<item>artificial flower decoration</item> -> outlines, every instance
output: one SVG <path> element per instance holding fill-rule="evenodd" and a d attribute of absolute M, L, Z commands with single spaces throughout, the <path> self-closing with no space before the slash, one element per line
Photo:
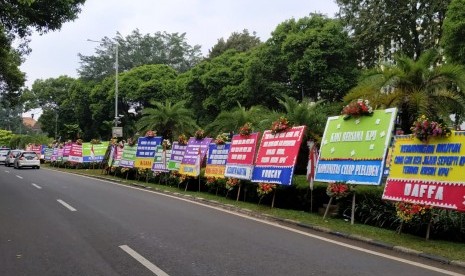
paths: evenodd
<path fill-rule="evenodd" d="M 101 144 L 101 141 L 98 139 L 93 139 L 89 142 L 92 144 Z"/>
<path fill-rule="evenodd" d="M 288 119 L 283 116 L 281 116 L 278 120 L 272 123 L 271 129 L 271 133 L 274 134 L 276 134 L 285 131 L 291 127 L 289 122 Z"/>
<path fill-rule="evenodd" d="M 277 188 L 276 184 L 270 183 L 265 183 L 261 182 L 263 183 L 259 183 L 257 189 L 257 193 L 259 197 L 262 197 L 270 193 Z"/>
<path fill-rule="evenodd" d="M 225 188 L 230 191 L 231 190 L 235 188 L 233 187 L 236 187 L 240 182 L 240 180 L 236 178 L 230 178 L 226 181 L 225 186 Z"/>
<path fill-rule="evenodd" d="M 136 140 L 132 138 L 128 138 L 127 144 L 129 145 L 127 146 L 131 146 L 131 147 L 136 145 Z"/>
<path fill-rule="evenodd" d="M 395 204 L 396 210 L 396 214 L 402 221 L 407 222 L 408 222 L 413 219 L 414 216 L 420 215 L 420 216 L 424 214 L 429 210 L 431 209 L 431 206 L 425 205 L 416 204 L 407 202 L 396 202 Z"/>
<path fill-rule="evenodd" d="M 77 139 L 76 142 L 76 144 L 81 145 L 82 145 L 83 141 L 82 139 Z"/>
<path fill-rule="evenodd" d="M 200 129 L 196 131 L 194 135 L 197 140 L 200 140 L 204 138 L 205 134 L 204 130 Z"/>
<path fill-rule="evenodd" d="M 248 122 L 246 123 L 241 127 L 240 126 L 239 132 L 240 136 L 249 136 L 252 132 L 252 127 L 251 123 Z"/>
<path fill-rule="evenodd" d="M 178 136 L 178 141 L 179 145 L 186 145 L 188 142 L 187 137 L 183 134 L 182 134 Z"/>
<path fill-rule="evenodd" d="M 411 128 L 412 134 L 417 138 L 423 142 L 427 142 L 431 137 L 448 137 L 451 135 L 451 131 L 446 124 L 440 123 L 433 121 L 431 121 L 424 115 L 419 116 Z"/>
<path fill-rule="evenodd" d="M 167 150 L 171 149 L 171 143 L 168 139 L 164 139 L 162 143 L 163 150 Z"/>
<path fill-rule="evenodd" d="M 219 134 L 215 139 L 215 143 L 218 145 L 222 145 L 226 143 L 229 139 L 228 136 L 227 136 L 223 133 L 221 134 Z"/>
<path fill-rule="evenodd" d="M 206 183 L 204 183 L 208 186 L 213 186 L 216 182 L 216 178 L 214 177 L 207 177 L 206 179 Z"/>
<path fill-rule="evenodd" d="M 344 182 L 331 182 L 333 183 L 329 183 L 326 190 L 326 194 L 330 197 L 333 197 L 337 199 L 343 198 L 349 195 L 351 191 L 351 189 L 349 185 L 348 185 Z"/>
<path fill-rule="evenodd" d="M 155 137 L 156 135 L 156 131 L 150 130 L 146 132 L 145 137 Z"/>
<path fill-rule="evenodd" d="M 358 99 L 357 101 L 353 101 L 344 107 L 341 113 L 342 114 L 344 115 L 344 120 L 348 120 L 352 117 L 369 116 L 373 116 L 373 109 L 370 105 L 368 100 Z"/>

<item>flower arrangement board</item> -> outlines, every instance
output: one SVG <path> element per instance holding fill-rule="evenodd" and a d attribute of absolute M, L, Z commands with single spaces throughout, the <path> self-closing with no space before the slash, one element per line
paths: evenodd
<path fill-rule="evenodd" d="M 63 160 L 63 155 L 64 149 L 62 148 L 58 148 L 57 156 L 56 161 L 62 162 Z"/>
<path fill-rule="evenodd" d="M 155 155 L 156 147 L 162 143 L 162 137 L 158 136 L 148 136 L 144 137 L 139 137 L 138 140 L 137 145 L 136 158 L 134 166 L 137 168 L 146 169 L 151 169 Z"/>
<path fill-rule="evenodd" d="M 170 158 L 171 154 L 171 150 L 167 149 L 168 150 L 164 150 L 162 145 L 158 145 L 156 149 L 155 155 L 151 170 L 155 172 L 168 172 L 168 161 Z"/>
<path fill-rule="evenodd" d="M 254 169 L 252 175 L 252 182 L 259 182 L 274 183 L 284 185 L 291 185 L 294 168 L 299 150 L 306 127 L 307 126 L 296 126 L 275 134 L 272 134 L 271 130 L 266 130 L 263 135 L 257 155 Z"/>
<path fill-rule="evenodd" d="M 252 178 L 253 165 L 256 153 L 258 141 L 260 135 L 259 131 L 248 135 L 242 135 L 238 134 L 234 135 L 231 141 L 231 146 L 226 163 L 226 166 L 224 175 L 225 177 L 249 180 Z"/>
<path fill-rule="evenodd" d="M 207 160 L 206 164 L 205 175 L 206 177 L 225 178 L 224 174 L 226 169 L 226 164 L 231 145 L 230 141 L 223 144 L 210 143 L 209 147 Z"/>
<path fill-rule="evenodd" d="M 195 139 L 195 137 L 191 137 L 188 141 L 185 153 L 180 166 L 179 173 L 184 174 L 188 176 L 198 176 L 200 173 L 200 169 L 204 159 L 208 150 L 208 147 L 212 140 L 212 138 Z"/>
<path fill-rule="evenodd" d="M 70 146 L 69 154 L 68 159 L 70 162 L 81 163 L 83 162 L 82 151 L 82 146 L 81 144 L 73 143 Z"/>
<path fill-rule="evenodd" d="M 71 142 L 67 142 L 63 147 L 63 157 L 62 161 L 65 162 L 69 160 L 69 156 L 71 148 L 72 143 Z"/>
<path fill-rule="evenodd" d="M 171 155 L 168 164 L 168 170 L 173 171 L 178 171 L 186 150 L 187 145 L 180 144 L 180 143 L 176 141 L 177 142 L 173 142 L 171 151 Z"/>
<path fill-rule="evenodd" d="M 53 153 L 52 151 L 51 159 L 49 160 L 53 161 L 57 161 L 58 159 L 58 148 L 53 148 Z"/>
<path fill-rule="evenodd" d="M 393 154 L 390 166 L 390 173 L 387 179 L 383 195 L 383 199 L 395 201 L 407 201 L 412 203 L 433 206 L 441 208 L 465 211 L 465 132 L 459 131 L 456 132 L 452 131 L 452 136 L 445 138 L 430 138 L 427 144 L 409 135 L 401 136 L 396 136 L 393 150 Z"/>
<path fill-rule="evenodd" d="M 114 147 L 114 151 L 112 155 L 113 157 L 113 161 L 112 166 L 117 167 L 118 167 L 120 162 L 122 158 L 122 154 L 124 149 L 124 146 L 118 145 Z"/>
<path fill-rule="evenodd" d="M 320 153 L 315 175 L 315 181 L 328 182 L 334 182 L 338 181 L 350 184 L 373 185 L 380 185 L 383 173 L 385 156 L 391 140 L 394 124 L 397 112 L 396 107 L 384 110 L 374 110 L 372 116 L 365 116 L 352 118 L 348 119 L 343 116 L 339 116 L 329 117 L 325 129 L 320 148 Z"/>
<path fill-rule="evenodd" d="M 40 156 L 44 153 L 42 152 L 43 146 L 39 144 L 38 145 L 36 144 L 29 144 L 26 146 L 26 150 L 34 151 L 34 152 Z"/>
<path fill-rule="evenodd" d="M 51 161 L 51 158 L 53 154 L 53 148 L 52 148 L 46 147 L 48 148 L 45 148 L 44 156 L 44 160 L 47 161 Z"/>
<path fill-rule="evenodd" d="M 121 159 L 119 163 L 119 167 L 130 168 L 134 168 L 135 164 L 137 148 L 137 144 L 133 146 L 126 144 L 123 149 Z"/>
<path fill-rule="evenodd" d="M 82 144 L 82 152 L 83 162 L 85 163 L 96 162 L 100 162 L 104 159 L 106 151 L 107 151 L 109 142 L 107 141 L 103 141 L 99 144 L 93 144 L 89 142 L 87 144 L 87 142 Z"/>

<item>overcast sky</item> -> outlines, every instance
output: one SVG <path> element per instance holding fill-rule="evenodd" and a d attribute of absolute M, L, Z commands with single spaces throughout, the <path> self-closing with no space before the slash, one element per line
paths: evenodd
<path fill-rule="evenodd" d="M 86 55 L 93 55 L 97 43 L 88 42 L 87 39 L 100 40 L 106 36 L 112 38 L 119 32 L 124 37 L 130 34 L 134 29 L 139 29 L 142 34 L 161 32 L 165 31 L 169 33 L 186 33 L 186 37 L 190 45 L 201 45 L 204 56 L 220 37 L 227 39 L 232 32 L 240 32 L 244 29 L 248 29 L 251 34 L 254 30 L 262 41 L 266 40 L 279 23 L 291 18 L 299 19 L 313 12 L 319 12 L 333 18 L 338 9 L 334 0 L 197 0 L 131 0 L 87 0 L 75 21 L 65 23 L 59 31 L 51 32 L 41 36 L 33 34 L 30 46 L 32 51 L 20 69 L 28 75 L 26 84 L 29 88 L 36 79 L 56 78 L 63 74 L 76 78 L 79 65 L 78 53 Z"/>

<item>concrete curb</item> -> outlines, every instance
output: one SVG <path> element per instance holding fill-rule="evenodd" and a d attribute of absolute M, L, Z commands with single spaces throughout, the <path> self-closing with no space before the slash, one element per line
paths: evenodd
<path fill-rule="evenodd" d="M 285 224 L 292 225 L 325 233 L 344 238 L 360 241 L 383 248 L 416 256 L 444 264 L 456 266 L 461 268 L 465 268 L 465 261 L 450 260 L 443 257 L 430 254 L 404 247 L 390 244 L 356 235 L 332 230 L 328 228 L 320 226 L 307 224 L 302 222 L 289 219 L 285 219 L 266 214 L 258 213 L 248 209 L 242 208 L 229 204 L 224 204 L 214 200 L 207 200 L 203 198 L 190 195 L 186 195 L 181 193 L 164 190 L 157 188 L 152 189 L 151 187 L 136 183 L 131 183 L 124 180 L 120 180 L 101 176 L 90 176 L 95 178 L 118 183 L 127 185 L 143 189 L 150 189 L 162 193 L 168 194 L 182 198 L 213 205 L 229 211 L 235 211 L 253 217 Z M 90 175 L 82 174 L 76 172 L 69 172 L 75 174 L 88 176 Z"/>

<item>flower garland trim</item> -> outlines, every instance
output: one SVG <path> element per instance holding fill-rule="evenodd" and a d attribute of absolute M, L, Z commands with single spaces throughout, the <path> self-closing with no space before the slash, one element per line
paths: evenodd
<path fill-rule="evenodd" d="M 258 196 L 261 197 L 262 197 L 272 192 L 276 189 L 277 185 L 272 183 L 268 183 L 262 182 L 260 183 L 258 183 L 257 192 Z"/>
<path fill-rule="evenodd" d="M 352 117 L 369 116 L 373 116 L 373 109 L 370 105 L 368 100 L 358 99 L 358 100 L 350 102 L 349 104 L 345 106 L 341 112 L 342 115 L 344 115 L 344 120 L 348 120 Z"/>
<path fill-rule="evenodd" d="M 405 222 L 409 222 L 411 220 L 416 216 L 420 216 L 424 214 L 433 207 L 426 205 L 416 204 L 408 202 L 396 202 L 395 204 L 396 210 L 396 214 L 398 218 Z"/>
<path fill-rule="evenodd" d="M 252 132 L 252 124 L 249 122 L 248 122 L 243 125 L 243 126 L 239 128 L 239 132 L 240 136 L 244 137 L 249 136 Z"/>
<path fill-rule="evenodd" d="M 423 142 L 427 142 L 431 137 L 451 137 L 451 131 L 446 124 L 433 121 L 430 121 L 425 115 L 421 115 L 413 124 L 412 128 L 411 126 L 412 135 L 418 139 Z"/>
<path fill-rule="evenodd" d="M 229 139 L 228 136 L 227 136 L 223 133 L 221 134 L 219 134 L 215 139 L 215 143 L 218 145 L 222 145 L 226 143 Z"/>
<path fill-rule="evenodd" d="M 351 193 L 352 189 L 351 187 L 344 182 L 331 182 L 333 183 L 329 183 L 326 190 L 326 194 L 330 197 L 334 197 L 334 198 L 338 199 L 346 197 Z"/>
<path fill-rule="evenodd" d="M 188 142 L 186 135 L 182 134 L 178 136 L 178 144 L 181 145 L 186 145 Z"/>
<path fill-rule="evenodd" d="M 290 128 L 291 126 L 287 118 L 283 116 L 281 116 L 278 120 L 273 122 L 271 128 L 271 133 L 274 135 L 278 133 L 283 132 Z"/>
<path fill-rule="evenodd" d="M 225 186 L 225 188 L 230 191 L 234 189 L 234 187 L 238 186 L 240 184 L 240 180 L 236 178 L 230 178 L 226 181 Z"/>
<path fill-rule="evenodd" d="M 171 143 L 168 139 L 164 139 L 162 143 L 162 146 L 163 150 L 167 150 L 171 149 L 172 144 Z"/>
<path fill-rule="evenodd" d="M 194 135 L 194 137 L 198 140 L 200 140 L 204 138 L 205 137 L 205 133 L 203 129 L 200 129 L 196 131 Z"/>
<path fill-rule="evenodd" d="M 146 132 L 145 137 L 155 137 L 156 135 L 156 131 L 150 130 Z"/>

